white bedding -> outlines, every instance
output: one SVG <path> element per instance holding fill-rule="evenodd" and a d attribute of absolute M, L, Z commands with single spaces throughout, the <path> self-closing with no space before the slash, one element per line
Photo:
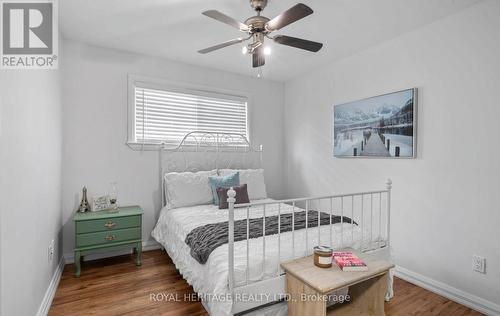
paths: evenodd
<path fill-rule="evenodd" d="M 211 205 L 199 205 L 172 209 L 163 208 L 156 226 L 152 232 L 153 238 L 163 245 L 177 268 L 186 280 L 194 289 L 198 293 L 204 295 L 222 295 L 228 293 L 228 244 L 219 247 L 212 252 L 206 264 L 199 264 L 190 254 L 190 248 L 185 242 L 186 235 L 197 227 L 212 223 L 228 221 L 228 210 L 219 210 L 217 206 Z M 277 275 L 278 263 L 278 235 L 265 236 L 266 249 L 265 256 L 265 272 L 262 268 L 263 237 L 251 239 L 249 243 L 250 257 L 249 283 L 256 282 L 265 277 L 273 277 Z M 343 224 L 344 239 L 341 243 L 342 223 L 332 225 L 332 239 L 334 248 L 348 247 L 359 248 L 361 240 L 361 229 L 357 226 L 346 223 Z M 295 258 L 304 256 L 312 252 L 312 247 L 318 244 L 318 228 L 308 228 L 308 244 L 306 248 L 305 230 L 295 230 Z M 246 241 L 235 242 L 235 280 L 236 286 L 245 284 L 246 255 Z M 231 315 L 232 301 L 206 301 L 205 305 L 209 310 L 210 315 Z M 280 240 L 281 244 L 280 261 L 293 260 L 292 232 L 281 233 Z M 320 227 L 321 240 L 320 244 L 330 245 L 330 225 Z M 263 206 L 255 206 L 250 209 L 250 218 L 263 216 Z M 278 215 L 278 204 L 266 205 L 266 216 Z M 246 208 L 235 208 L 235 220 L 246 219 Z M 281 214 L 292 212 L 292 206 L 281 204 Z M 363 235 L 366 244 L 370 241 L 369 231 L 365 231 Z M 269 199 L 261 201 L 274 201 Z M 295 211 L 301 210 L 296 207 Z"/>

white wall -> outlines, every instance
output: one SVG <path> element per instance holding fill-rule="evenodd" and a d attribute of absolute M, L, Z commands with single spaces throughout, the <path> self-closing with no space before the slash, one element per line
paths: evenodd
<path fill-rule="evenodd" d="M 61 178 L 62 112 L 60 100 L 60 83 L 58 70 L 0 70 L 0 187 L 1 283 L 0 294 L 1 300 L 0 315 L 10 315 L 31 316 L 36 315 L 57 265 L 61 257 L 62 231 L 61 196 Z M 48 247 L 51 239 L 55 240 L 55 254 L 52 262 L 48 262 Z"/>
<path fill-rule="evenodd" d="M 386 178 L 393 179 L 392 238 L 394 251 L 398 265 L 493 302 L 500 304 L 500 229 L 500 149 L 498 145 L 500 108 L 498 94 L 500 90 L 500 1 L 485 1 L 464 11 L 340 61 L 332 63 L 287 83 L 285 87 L 285 146 L 287 195 L 291 197 L 349 191 L 384 188 Z M 333 112 L 332 105 L 411 87 L 419 87 L 418 130 L 418 158 L 414 160 L 366 159 L 337 159 L 332 157 Z M 472 253 L 487 257 L 487 275 L 482 275 L 470 270 Z"/>
<path fill-rule="evenodd" d="M 249 106 L 252 138 L 253 144 L 264 144 L 264 163 L 269 194 L 278 198 L 282 193 L 283 147 L 283 84 L 188 65 L 167 60 L 96 47 L 65 40 L 63 48 L 65 58 L 62 65 L 64 73 L 63 91 L 64 109 L 63 191 L 64 253 L 71 253 L 74 248 L 74 225 L 71 218 L 78 205 L 82 187 L 86 184 L 90 195 L 107 193 L 110 181 L 118 181 L 118 202 L 123 205 L 138 204 L 144 209 L 143 226 L 143 240 L 147 241 L 158 217 L 160 208 L 159 163 L 158 153 L 149 151 L 141 152 L 132 150 L 125 144 L 127 137 L 127 74 L 135 74 L 161 78 L 176 82 L 182 82 L 228 90 L 248 92 L 252 97 L 252 102 Z"/>

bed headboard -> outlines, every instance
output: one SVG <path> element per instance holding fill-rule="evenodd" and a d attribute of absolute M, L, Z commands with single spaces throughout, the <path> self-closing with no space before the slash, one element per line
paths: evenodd
<path fill-rule="evenodd" d="M 253 147 L 245 136 L 241 134 L 233 133 L 194 131 L 185 135 L 181 141 L 175 145 L 171 145 L 164 143 L 160 146 L 160 177 L 162 192 L 162 206 L 166 204 L 165 192 L 164 174 L 171 172 L 193 172 L 205 170 L 222 169 L 239 169 L 262 168 L 262 162 L 263 146 Z"/>

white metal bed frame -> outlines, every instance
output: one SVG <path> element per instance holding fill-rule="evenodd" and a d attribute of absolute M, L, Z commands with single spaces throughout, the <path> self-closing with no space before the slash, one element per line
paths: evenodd
<path fill-rule="evenodd" d="M 245 135 L 219 132 L 194 131 L 185 135 L 181 141 L 175 146 L 169 146 L 163 142 L 160 147 L 160 179 L 162 191 L 162 206 L 166 206 L 165 186 L 164 175 L 169 172 L 194 172 L 206 170 L 222 169 L 245 168 L 249 166 L 256 168 L 262 168 L 263 164 L 263 146 L 261 145 L 257 148 L 252 147 Z"/>
<path fill-rule="evenodd" d="M 330 246 L 338 249 L 343 247 L 344 235 L 344 215 L 351 215 L 351 228 L 355 226 L 355 198 L 361 203 L 360 216 L 356 221 L 361 225 L 361 249 L 357 250 L 364 252 L 375 252 L 382 249 L 390 249 L 390 209 L 392 182 L 389 178 L 385 189 L 380 190 L 302 198 L 290 199 L 268 202 L 254 202 L 238 205 L 239 208 L 246 208 L 247 232 L 247 259 L 245 285 L 235 285 L 234 260 L 234 220 L 235 198 L 236 192 L 231 188 L 228 192 L 228 222 L 229 226 L 228 245 L 229 254 L 228 259 L 228 284 L 229 292 L 233 298 L 247 295 L 264 293 L 270 294 L 270 298 L 282 296 L 285 292 L 284 283 L 284 276 L 279 265 L 281 261 L 280 250 L 281 241 L 280 234 L 281 228 L 280 217 L 281 203 L 292 205 L 292 223 L 294 223 L 295 210 L 304 210 L 296 205 L 305 205 L 306 215 L 306 225 L 305 230 L 306 250 L 309 246 L 308 239 L 308 224 L 307 215 L 310 207 L 314 202 L 329 201 L 329 211 L 330 215 L 341 215 L 341 243 L 340 247 L 333 245 L 332 238 L 332 217 L 330 216 Z M 262 161 L 263 147 L 253 148 L 245 136 L 240 134 L 221 133 L 198 131 L 193 131 L 185 136 L 178 145 L 170 148 L 163 144 L 160 150 L 162 205 L 166 205 L 164 175 L 168 172 L 179 172 L 209 170 L 224 168 L 228 169 L 237 168 L 245 169 L 250 167 L 247 157 L 252 154 L 256 154 L 259 166 L 262 167 Z M 266 262 L 266 238 L 265 231 L 266 209 L 267 205 L 278 205 L 278 267 L 276 276 L 269 278 L 264 277 L 264 272 L 261 281 L 249 283 L 249 231 L 250 207 L 258 206 L 263 208 L 263 254 L 262 263 L 264 269 Z M 239 314 L 273 302 L 249 302 L 233 301 L 233 314 Z M 370 233 L 368 247 L 364 247 L 364 241 L 365 223 L 368 219 L 370 227 Z M 292 234 L 293 258 L 304 257 L 304 253 L 295 254 L 295 230 L 292 224 Z M 188 156 L 189 152 L 201 154 L 201 161 L 191 160 Z M 334 214 L 334 201 L 340 201 L 340 214 Z M 373 239 L 374 225 L 377 224 L 378 237 Z M 345 209 L 345 205 L 351 201 L 350 214 Z M 318 225 L 318 245 L 321 239 L 320 225 Z M 374 207 L 374 196 L 378 198 L 378 207 Z M 315 245 L 311 245 L 308 255 L 312 254 Z M 369 208 L 364 204 L 369 196 Z M 383 196 L 385 196 L 384 209 L 382 206 Z M 351 237 L 354 238 L 354 230 L 351 229 Z M 321 219 L 318 215 L 318 224 Z M 321 210 L 317 208 L 318 214 Z M 376 218 L 374 223 L 374 214 Z"/>

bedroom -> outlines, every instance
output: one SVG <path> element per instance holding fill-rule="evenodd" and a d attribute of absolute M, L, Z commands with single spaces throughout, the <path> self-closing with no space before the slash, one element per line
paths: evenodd
<path fill-rule="evenodd" d="M 285 287 L 285 274 L 278 262 L 313 255 L 313 247 L 320 243 L 340 250 L 340 241 L 368 238 L 364 246 L 374 243 L 383 251 L 390 250 L 382 259 L 393 264 L 394 296 L 385 305 L 387 315 L 500 314 L 499 230 L 499 155 L 494 136 L 500 134 L 495 118 L 500 114 L 495 102 L 500 80 L 500 2 L 493 0 L 462 0 L 302 1 L 315 12 L 271 34 L 293 36 L 324 44 L 318 52 L 309 52 L 264 39 L 270 49 L 263 66 L 254 68 L 252 56 L 241 52 L 249 41 L 204 54 L 197 51 L 242 35 L 239 31 L 201 13 L 213 9 L 243 22 L 255 13 L 248 1 L 64 0 L 53 2 L 55 10 L 52 43 L 58 54 L 52 69 L 0 69 L 0 141 L 1 147 L 0 208 L 0 315 L 196 315 L 219 315 L 193 296 L 196 284 L 208 281 L 210 272 L 194 281 L 182 265 L 205 267 L 217 258 L 225 269 L 224 276 L 211 275 L 224 290 L 229 290 L 229 242 L 214 249 L 204 266 L 185 251 L 174 251 L 153 232 L 163 213 L 169 215 L 164 174 L 181 166 L 170 157 L 184 152 L 173 150 L 194 125 L 174 123 L 175 128 L 150 129 L 154 141 L 145 141 L 144 112 L 148 93 L 163 93 L 164 102 L 178 93 L 203 99 L 206 104 L 218 104 L 208 116 L 202 153 L 187 146 L 188 160 L 196 166 L 173 171 L 216 170 L 216 174 L 229 175 L 222 169 L 239 169 L 239 184 L 247 184 L 250 203 L 267 198 L 280 202 L 285 216 L 296 199 L 347 195 L 329 201 L 296 201 L 296 211 L 317 216 L 318 210 L 342 217 L 340 223 L 311 227 L 311 238 L 306 242 L 303 228 L 292 237 L 291 231 L 248 239 L 260 247 L 250 254 L 251 264 L 270 272 L 268 276 L 251 284 L 281 278 L 256 294 L 275 294 Z M 340 106 L 411 89 L 414 103 L 412 155 L 406 159 L 354 157 L 349 146 L 348 157 L 339 157 L 335 144 L 338 139 L 350 140 L 357 132 L 336 137 L 334 119 Z M 107 211 L 106 225 L 124 206 L 139 205 L 140 220 L 138 244 L 127 244 L 121 249 L 103 247 L 82 255 L 80 277 L 75 277 L 76 217 L 100 214 L 92 212 L 78 213 L 85 185 L 90 209 L 96 197 L 117 198 L 118 212 Z M 213 205 L 203 211 L 187 203 L 196 216 L 188 219 L 195 226 L 229 222 L 228 212 Z M 236 282 L 246 279 L 246 240 L 234 241 Z M 273 18 L 299 2 L 270 0 L 261 15 Z M 215 132 L 243 133 L 250 145 L 241 139 L 213 138 Z M 288 301 L 264 307 L 276 313 L 287 314 Z M 246 218 L 244 208 L 236 207 L 234 223 Z M 202 199 L 194 187 L 182 199 Z M 473 258 L 482 263 L 486 273 L 473 271 Z M 212 203 L 213 194 L 207 177 L 204 193 Z M 276 215 L 277 209 L 262 210 L 261 218 Z M 249 169 L 253 169 L 259 183 L 250 183 Z M 142 248 L 141 263 L 131 248 Z M 264 261 L 260 249 L 274 252 Z M 176 260 L 173 255 L 186 252 L 186 260 Z M 301 255 L 292 252 L 295 245 L 307 252 Z M 370 134 L 369 141 L 389 133 Z M 185 235 L 196 229 L 183 222 L 186 226 Z M 375 192 L 361 197 L 351 194 Z M 2 1 L 2 7 L 16 1 Z M 2 21 L 2 39 L 6 28 Z"/>

